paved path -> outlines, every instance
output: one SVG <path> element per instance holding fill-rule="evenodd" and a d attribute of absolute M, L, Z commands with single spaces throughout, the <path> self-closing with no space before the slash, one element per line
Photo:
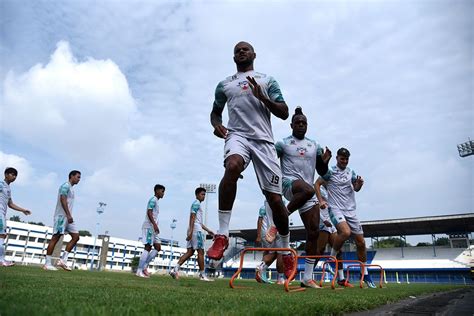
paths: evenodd
<path fill-rule="evenodd" d="M 470 287 L 451 291 L 431 294 L 418 297 L 412 297 L 395 303 L 382 306 L 373 310 L 348 314 L 351 316 L 363 316 L 368 315 L 372 316 L 377 315 L 397 315 L 404 316 L 425 315 L 448 316 L 454 315 L 455 316 L 474 315 L 474 287 Z"/>

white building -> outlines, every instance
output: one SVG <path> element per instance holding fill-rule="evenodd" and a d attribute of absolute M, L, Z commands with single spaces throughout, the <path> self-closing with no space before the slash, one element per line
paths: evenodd
<path fill-rule="evenodd" d="M 139 257 L 144 248 L 142 241 L 129 240 L 116 237 L 100 235 L 94 243 L 94 237 L 81 236 L 79 241 L 69 256 L 69 263 L 76 269 L 90 269 L 91 265 L 95 270 L 99 266 L 101 270 L 120 271 L 131 271 L 131 262 L 134 257 Z M 31 264 L 42 265 L 45 261 L 46 249 L 52 236 L 52 227 L 29 224 L 7 220 L 6 259 L 24 265 Z M 186 252 L 186 248 L 181 248 L 175 240 L 171 246 L 171 240 L 162 239 L 162 249 L 149 267 L 149 272 L 166 273 L 170 267 L 176 264 L 180 256 Z M 194 254 L 182 267 L 182 271 L 193 274 L 198 272 L 197 258 Z M 62 243 L 58 243 L 53 256 L 59 257 L 66 244 L 70 239 L 70 235 L 66 235 Z"/>

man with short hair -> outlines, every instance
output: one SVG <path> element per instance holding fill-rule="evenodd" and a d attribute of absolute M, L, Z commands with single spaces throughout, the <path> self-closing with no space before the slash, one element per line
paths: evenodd
<path fill-rule="evenodd" d="M 322 147 L 315 141 L 306 137 L 307 127 L 307 119 L 303 112 L 301 107 L 296 107 L 290 126 L 292 130 L 291 135 L 276 143 L 276 150 L 281 162 L 281 166 L 283 177 L 283 194 L 286 199 L 290 201 L 287 207 L 289 214 L 298 210 L 306 231 L 306 238 L 305 251 L 308 256 L 317 255 L 317 242 L 319 230 L 319 205 L 314 196 L 315 194 L 313 186 L 316 170 L 320 175 L 324 175 L 328 169 L 327 164 L 331 157 L 331 153 L 327 148 L 324 152 Z M 320 288 L 313 279 L 313 273 L 315 258 L 305 258 L 305 271 L 301 286 L 311 288 Z"/>
<path fill-rule="evenodd" d="M 4 174 L 5 177 L 3 181 L 0 181 L 0 266 L 7 267 L 13 266 L 15 262 L 5 261 L 5 252 L 6 248 L 4 244 L 7 235 L 6 230 L 6 216 L 8 207 L 14 210 L 21 212 L 26 215 L 30 215 L 32 212 L 19 206 L 14 203 L 11 197 L 11 193 L 10 184 L 16 180 L 18 172 L 14 167 L 9 167 L 5 169 Z"/>
<path fill-rule="evenodd" d="M 61 185 L 58 191 L 57 203 L 54 215 L 53 235 L 47 248 L 45 264 L 43 267 L 44 270 L 56 271 L 57 269 L 52 264 L 51 257 L 55 247 L 61 236 L 65 234 L 66 232 L 70 234 L 71 239 L 66 246 L 65 250 L 61 258 L 57 261 L 56 265 L 62 268 L 66 271 L 71 271 L 71 269 L 68 265 L 67 262 L 69 254 L 75 246 L 80 238 L 79 233 L 72 216 L 72 212 L 75 196 L 73 189 L 73 186 L 79 183 L 81 178 L 81 171 L 74 170 L 69 173 L 69 177 L 68 181 Z"/>
<path fill-rule="evenodd" d="M 161 241 L 159 237 L 158 217 L 159 213 L 159 199 L 163 198 L 165 191 L 165 187 L 159 183 L 154 186 L 154 196 L 149 199 L 147 206 L 147 210 L 142 228 L 142 241 L 144 245 L 144 249 L 140 257 L 139 264 L 137 269 L 136 276 L 143 278 L 149 278 L 150 274 L 147 269 L 149 264 L 157 255 L 161 248 Z M 152 251 L 152 244 L 154 248 Z"/>
<path fill-rule="evenodd" d="M 362 227 L 356 213 L 356 209 L 355 192 L 359 192 L 364 183 L 363 179 L 347 166 L 349 162 L 350 153 L 348 149 L 344 148 L 340 148 L 337 152 L 336 160 L 337 164 L 329 169 L 325 175 L 316 181 L 320 183 L 325 180 L 328 196 L 328 201 L 321 200 L 321 205 L 328 203 L 329 209 L 329 214 L 332 222 L 336 227 L 338 234 L 332 246 L 331 255 L 335 256 L 341 250 L 343 243 L 353 235 L 356 243 L 358 259 L 365 264 L 367 260 L 367 255 L 364 237 Z M 364 269 L 364 280 L 368 287 L 372 288 L 376 287 L 369 274 L 367 269 Z M 339 284 L 347 286 L 348 280 L 344 279 L 343 271 L 339 268 L 338 272 Z"/>
<path fill-rule="evenodd" d="M 201 204 L 204 200 L 206 196 L 206 190 L 199 186 L 195 191 L 196 200 L 191 205 L 189 225 L 187 233 L 187 252 L 180 257 L 176 265 L 169 273 L 174 279 L 179 279 L 179 270 L 182 264 L 183 264 L 193 255 L 196 250 L 198 254 L 197 257 L 199 269 L 199 279 L 202 281 L 212 281 L 207 276 L 205 272 L 204 261 L 204 245 L 205 235 L 202 230 L 204 230 L 212 236 L 215 234 L 203 224 L 203 214 Z"/>
<path fill-rule="evenodd" d="M 224 154 L 225 172 L 219 186 L 219 230 L 214 239 L 214 243 L 208 250 L 208 257 L 215 260 L 220 260 L 228 246 L 229 224 L 232 210 L 236 195 L 238 178 L 252 160 L 260 187 L 273 212 L 274 221 L 282 239 L 282 247 L 289 248 L 289 226 L 287 210 L 282 201 L 281 192 L 281 173 L 275 152 L 271 121 L 271 114 L 284 120 L 288 117 L 288 109 L 276 80 L 266 74 L 255 72 L 253 66 L 256 55 L 253 46 L 246 42 L 240 42 L 235 45 L 233 59 L 237 68 L 237 73 L 220 82 L 216 87 L 211 120 L 215 136 L 225 139 Z M 294 258 L 289 253 L 284 257 L 285 263 L 285 268 L 289 274 L 294 267 Z M 227 128 L 222 124 L 222 114 L 226 103 L 228 107 L 229 119 Z"/>
<path fill-rule="evenodd" d="M 261 263 L 256 267 L 255 272 L 255 279 L 260 283 L 272 284 L 273 282 L 267 278 L 267 270 L 270 265 L 276 260 L 277 260 L 276 266 L 278 274 L 277 282 L 282 277 L 284 277 L 284 268 L 282 260 L 282 255 L 274 251 L 267 251 L 269 250 L 263 252 L 262 259 Z M 267 202 L 268 201 L 264 201 L 264 205 L 260 207 L 259 211 L 259 215 L 257 223 L 257 234 L 256 243 L 259 244 L 261 243 L 263 248 L 281 248 L 281 239 L 278 234 L 272 242 L 268 242 L 265 238 L 262 238 L 265 234 L 271 222 L 269 216 L 269 210 L 270 208 Z"/>

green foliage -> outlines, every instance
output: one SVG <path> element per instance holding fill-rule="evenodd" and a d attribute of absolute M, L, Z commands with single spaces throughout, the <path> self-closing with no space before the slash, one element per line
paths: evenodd
<path fill-rule="evenodd" d="M 449 242 L 449 238 L 447 237 L 444 237 L 436 239 L 435 244 L 437 246 L 445 246 L 450 244 Z"/>
<path fill-rule="evenodd" d="M 140 257 L 136 256 L 138 257 L 133 257 L 131 261 L 131 263 L 132 273 L 136 273 L 139 263 Z"/>
<path fill-rule="evenodd" d="M 79 235 L 82 236 L 92 236 L 92 235 L 89 231 L 85 230 L 79 230 Z"/>
<path fill-rule="evenodd" d="M 23 222 L 20 217 L 19 215 L 14 215 L 12 216 L 11 216 L 9 220 L 17 222 Z"/>
<path fill-rule="evenodd" d="M 263 285 L 251 280 L 236 280 L 235 285 L 247 287 L 243 288 L 229 289 L 229 279 L 219 279 L 211 283 L 200 281 L 196 278 L 183 277 L 177 281 L 168 276 L 153 276 L 149 279 L 142 279 L 128 273 L 106 272 L 95 272 L 75 270 L 71 272 L 59 271 L 45 271 L 38 267 L 24 266 L 15 266 L 1 271 L 0 276 L 1 291 L 0 310 L 2 315 L 185 315 L 284 315 L 329 314 L 338 315 L 370 309 L 405 298 L 412 295 L 450 290 L 458 287 L 450 285 L 430 284 L 400 284 L 390 283 L 383 289 L 361 289 L 357 288 L 333 290 L 329 288 L 293 293 L 286 293 L 281 285 Z"/>
<path fill-rule="evenodd" d="M 38 225 L 41 226 L 45 226 L 45 224 L 41 222 L 37 222 L 29 221 L 28 224 Z"/>
<path fill-rule="evenodd" d="M 404 244 L 406 243 L 401 239 L 396 237 L 390 237 L 388 238 L 383 238 L 381 239 L 376 243 L 376 247 L 379 248 L 386 248 L 403 247 L 408 247 L 412 246 L 408 243 Z"/>
<path fill-rule="evenodd" d="M 426 242 L 420 242 L 415 246 L 418 247 L 423 247 L 430 246 L 433 244 Z"/>

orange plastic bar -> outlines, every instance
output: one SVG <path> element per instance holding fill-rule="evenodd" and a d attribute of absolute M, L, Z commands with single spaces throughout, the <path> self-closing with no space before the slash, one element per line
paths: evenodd
<path fill-rule="evenodd" d="M 249 251 L 281 251 L 290 252 L 294 256 L 295 260 L 295 264 L 291 273 L 289 277 L 285 282 L 284 287 L 286 292 L 302 291 L 306 290 L 304 288 L 290 289 L 289 284 L 294 277 L 296 273 L 297 269 L 297 262 L 298 256 L 296 251 L 290 248 L 254 248 L 248 247 L 250 248 L 245 248 L 241 251 L 239 268 L 234 274 L 230 280 L 229 284 L 232 289 L 237 288 L 246 288 L 242 286 L 238 287 L 234 285 L 234 281 L 241 272 L 242 271 L 245 253 Z"/>
<path fill-rule="evenodd" d="M 380 270 L 380 278 L 379 287 L 382 288 L 383 288 L 383 274 L 384 270 L 380 265 L 374 264 L 364 264 L 365 267 L 378 267 Z M 362 274 L 361 282 L 363 282 L 364 278 L 364 274 Z"/>
<path fill-rule="evenodd" d="M 319 285 L 321 287 L 323 286 L 323 282 L 325 273 L 326 265 L 332 262 L 335 262 L 336 268 L 338 264 L 338 260 L 335 256 L 325 255 L 305 255 L 303 256 L 298 256 L 298 258 L 316 258 L 314 259 L 321 258 L 331 259 L 324 262 L 322 269 L 322 273 Z M 331 288 L 335 290 L 335 285 L 337 274 L 338 273 L 335 273 L 332 279 L 331 284 Z"/>
<path fill-rule="evenodd" d="M 353 267 L 360 266 L 362 276 L 364 273 L 364 263 L 358 260 L 338 260 L 338 262 L 347 263 L 355 263 L 357 264 L 347 266 L 347 271 L 346 282 L 350 281 L 349 280 L 350 267 Z M 359 284 L 360 288 L 363 288 L 363 282 L 361 279 Z"/>

